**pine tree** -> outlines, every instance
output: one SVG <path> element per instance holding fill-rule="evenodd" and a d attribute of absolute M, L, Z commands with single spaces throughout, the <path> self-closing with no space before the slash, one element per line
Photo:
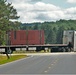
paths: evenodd
<path fill-rule="evenodd" d="M 16 8 L 15 10 L 11 3 L 7 3 L 7 1 L 5 0 L 0 0 L 0 44 L 2 44 L 6 41 L 3 40 L 5 35 L 6 31 L 9 31 L 11 28 L 14 29 L 12 24 L 15 24 L 9 20 L 13 19 L 11 20 L 15 19 L 18 19 L 20 17 L 16 15 L 18 14 L 17 13 Z M 18 23 L 17 22 L 17 24 L 18 24 Z"/>

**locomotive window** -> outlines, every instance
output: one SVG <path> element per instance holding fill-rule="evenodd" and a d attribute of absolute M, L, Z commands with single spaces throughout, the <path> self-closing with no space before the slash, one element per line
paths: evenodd
<path fill-rule="evenodd" d="M 14 39 L 16 39 L 16 31 L 14 31 Z"/>

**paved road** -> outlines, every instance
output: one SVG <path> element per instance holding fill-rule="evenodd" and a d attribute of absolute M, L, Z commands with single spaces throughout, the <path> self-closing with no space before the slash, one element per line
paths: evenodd
<path fill-rule="evenodd" d="M 55 53 L 49 54 L 51 53 L 47 54 L 49 53 L 45 54 L 36 54 L 38 55 L 34 54 L 30 57 L 25 58 L 11 63 L 3 65 L 0 66 L 0 74 L 76 74 L 76 53 Z"/>

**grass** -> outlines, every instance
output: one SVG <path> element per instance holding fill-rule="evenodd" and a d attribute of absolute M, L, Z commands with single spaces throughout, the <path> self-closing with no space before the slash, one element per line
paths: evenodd
<path fill-rule="evenodd" d="M 27 57 L 26 55 L 18 55 L 10 56 L 10 59 L 7 59 L 7 57 L 2 55 L 0 55 L 0 65 L 3 64 L 11 62 L 17 60 Z"/>

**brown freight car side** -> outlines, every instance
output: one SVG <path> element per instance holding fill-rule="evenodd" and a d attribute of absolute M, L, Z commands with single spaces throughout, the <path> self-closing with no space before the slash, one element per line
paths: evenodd
<path fill-rule="evenodd" d="M 41 30 L 29 30 L 28 33 L 28 44 L 31 45 L 39 45 L 44 44 L 44 34 L 42 33 L 45 33 Z"/>
<path fill-rule="evenodd" d="M 11 32 L 10 36 L 11 34 L 10 42 L 11 40 L 11 45 L 24 45 L 26 42 L 25 38 L 26 40 L 26 32 L 22 30 L 21 31 L 19 30 L 17 31 L 11 31 Z"/>
<path fill-rule="evenodd" d="M 11 41 L 11 45 L 40 45 L 44 44 L 44 31 L 42 30 L 20 30 L 16 31 L 11 31 L 11 35 L 10 33 L 11 37 L 10 39 Z"/>

